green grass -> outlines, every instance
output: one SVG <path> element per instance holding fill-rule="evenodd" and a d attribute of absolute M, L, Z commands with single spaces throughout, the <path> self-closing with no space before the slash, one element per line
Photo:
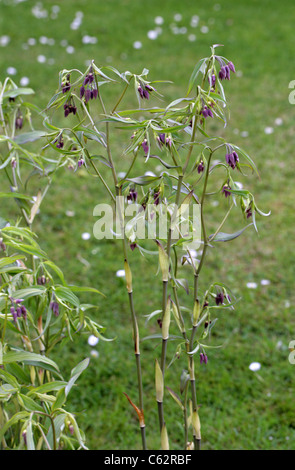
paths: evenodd
<path fill-rule="evenodd" d="M 188 0 L 163 2 L 151 0 L 146 4 L 129 0 L 100 2 L 63 0 L 57 20 L 33 18 L 30 1 L 14 6 L 0 2 L 0 32 L 11 37 L 10 45 L 0 49 L 1 81 L 8 66 L 17 67 L 16 83 L 23 76 L 30 77 L 30 86 L 36 90 L 34 102 L 44 106 L 57 87 L 59 69 L 64 68 L 84 68 L 85 60 L 94 58 L 98 65 L 111 64 L 123 71 L 128 70 L 140 73 L 143 67 L 150 69 L 150 79 L 173 80 L 174 84 L 157 87 L 165 96 L 165 102 L 185 94 L 189 77 L 195 64 L 200 58 L 209 54 L 209 46 L 215 43 L 225 44 L 221 53 L 232 60 L 241 73 L 225 85 L 230 100 L 231 118 L 228 129 L 215 129 L 229 140 L 244 148 L 256 161 L 262 178 L 237 179 L 257 195 L 257 204 L 265 211 L 272 210 L 271 217 L 258 220 L 259 235 L 250 229 L 232 243 L 219 245 L 210 252 L 203 272 L 201 288 L 205 288 L 211 280 L 225 281 L 241 299 L 234 312 L 225 311 L 220 315 L 211 340 L 213 345 L 225 344 L 223 348 L 211 350 L 207 367 L 196 366 L 198 396 L 204 449 L 295 449 L 294 366 L 288 363 L 288 343 L 295 338 L 294 251 L 293 246 L 295 217 L 292 202 L 295 198 L 293 145 L 294 137 L 294 107 L 288 103 L 288 83 L 294 79 L 292 42 L 295 14 L 290 1 L 221 1 L 219 11 L 215 4 L 197 4 Z M 88 369 L 81 377 L 72 395 L 72 407 L 80 413 L 80 424 L 85 429 L 90 449 L 140 449 L 137 421 L 124 396 L 125 391 L 136 402 L 136 378 L 128 305 L 124 282 L 114 274 L 122 265 L 117 243 L 112 242 L 83 241 L 80 233 L 93 231 L 93 207 L 104 198 L 104 190 L 82 172 L 74 174 L 66 171 L 59 174 L 35 225 L 43 247 L 63 269 L 69 282 L 91 285 L 106 293 L 106 299 L 98 298 L 99 308 L 97 320 L 107 327 L 106 335 L 117 339 L 111 343 L 98 343 L 99 359 L 92 358 Z M 136 267 L 134 283 L 135 304 L 140 320 L 141 337 L 158 331 L 156 322 L 145 327 L 144 316 L 161 306 L 161 285 L 154 282 L 157 271 L 157 261 L 143 258 L 136 252 L 130 253 L 132 266 Z M 142 342 L 143 379 L 146 396 L 146 417 L 148 446 L 159 449 L 160 444 L 153 378 L 154 360 L 159 353 L 156 343 Z M 172 448 L 182 448 L 181 415 L 174 401 L 167 396 L 166 420 Z M 62 354 L 65 372 L 91 353 L 86 341 L 76 342 L 57 352 L 57 357 Z M 174 389 L 186 360 L 182 358 L 167 371 L 167 384 Z M 55 46 L 35 45 L 24 51 L 21 46 L 30 37 L 38 38 L 43 35 L 55 38 Z M 189 28 L 186 35 L 173 35 L 169 27 L 175 13 L 183 13 L 181 25 Z M 163 31 L 156 41 L 148 40 L 146 32 L 154 28 L 154 18 L 159 15 L 164 17 Z M 224 201 L 219 197 L 219 207 L 209 204 L 207 209 L 211 227 L 219 220 Z M 231 232 L 241 227 L 241 217 L 237 209 L 223 230 Z M 84 18 L 80 29 L 74 32 L 69 27 L 78 9 L 84 12 Z M 76 53 L 70 56 L 59 44 L 64 38 L 75 47 Z M 81 39 L 84 34 L 98 37 L 97 45 L 83 45 Z M 55 60 L 53 65 L 37 63 L 39 53 Z M 200 16 L 200 25 L 194 29 L 189 26 L 190 18 L 196 14 Z M 259 373 L 249 371 L 249 364 L 254 361 L 262 363 Z M 13 206 L 1 208 L 0 215 L 15 214 Z M 141 41 L 143 46 L 139 51 L 132 47 L 134 41 Z M 257 282 L 257 289 L 247 289 L 246 282 Z M 66 210 L 75 210 L 75 218 L 65 217 Z M 263 130 L 268 126 L 274 127 L 274 132 L 268 136 Z M 209 25 L 208 34 L 200 33 L 200 26 Z M 196 42 L 188 42 L 188 34 L 197 34 Z M 260 286 L 261 279 L 271 280 L 270 286 Z M 273 122 L 280 116 L 284 124 L 278 127 Z M 171 343 L 168 360 L 173 356 L 175 346 Z M 44 1 L 42 6 L 49 9 L 54 2 Z M 116 158 L 117 167 L 125 168 L 125 163 Z M 119 156 L 120 143 L 112 142 Z M 32 188 L 38 188 L 39 181 L 32 181 Z M 240 136 L 243 131 L 249 132 L 247 137 Z M 87 266 L 81 262 L 81 258 L 87 260 Z"/>

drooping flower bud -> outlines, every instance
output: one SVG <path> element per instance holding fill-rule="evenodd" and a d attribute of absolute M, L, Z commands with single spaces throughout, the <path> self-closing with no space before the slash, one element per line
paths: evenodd
<path fill-rule="evenodd" d="M 222 189 L 222 193 L 224 194 L 226 198 L 231 196 L 231 187 L 227 184 L 225 184 Z"/>

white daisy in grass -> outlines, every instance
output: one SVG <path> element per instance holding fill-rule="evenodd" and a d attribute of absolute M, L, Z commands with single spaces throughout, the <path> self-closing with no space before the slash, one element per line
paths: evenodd
<path fill-rule="evenodd" d="M 156 16 L 158 17 L 155 17 L 154 21 L 156 25 L 162 25 L 164 22 L 164 18 L 160 16 Z"/>
<path fill-rule="evenodd" d="M 153 30 L 149 30 L 151 31 L 148 31 L 147 35 L 149 39 L 153 40 L 157 39 L 158 35 L 157 31 Z"/>
<path fill-rule="evenodd" d="M 209 31 L 209 27 L 205 25 L 201 27 L 200 30 L 203 34 L 207 34 Z"/>
<path fill-rule="evenodd" d="M 8 75 L 16 75 L 17 73 L 17 69 L 15 67 L 11 66 L 9 67 L 8 67 L 6 71 Z"/>
<path fill-rule="evenodd" d="M 20 79 L 20 84 L 22 87 L 26 87 L 29 83 L 30 81 L 28 77 L 25 76 Z"/>
<path fill-rule="evenodd" d="M 8 45 L 10 41 L 10 37 L 8 35 L 4 35 L 0 37 L 0 46 L 3 47 L 7 46 Z"/>
<path fill-rule="evenodd" d="M 90 335 L 88 338 L 88 344 L 93 347 L 97 345 L 99 341 L 99 338 L 94 335 Z"/>
<path fill-rule="evenodd" d="M 27 41 L 28 45 L 31 46 L 32 46 L 36 45 L 37 42 L 35 38 L 29 38 Z"/>
<path fill-rule="evenodd" d="M 45 55 L 41 54 L 39 56 L 38 54 L 37 61 L 40 63 L 45 63 L 46 61 L 47 60 Z"/>
<path fill-rule="evenodd" d="M 194 15 L 194 17 L 193 15 L 190 22 L 190 26 L 193 27 L 197 27 L 199 23 L 199 17 L 198 15 Z"/>
<path fill-rule="evenodd" d="M 283 124 L 283 119 L 280 117 L 279 117 L 275 119 L 275 123 L 278 127 L 279 126 Z"/>
<path fill-rule="evenodd" d="M 246 284 L 249 289 L 256 289 L 257 287 L 257 283 L 255 282 L 249 282 Z"/>
<path fill-rule="evenodd" d="M 119 277 L 125 277 L 125 270 L 121 269 L 122 270 L 118 270 L 116 273 L 116 276 Z"/>
<path fill-rule="evenodd" d="M 258 362 L 253 362 L 249 365 L 249 369 L 254 372 L 255 372 L 261 369 L 261 364 Z"/>
<path fill-rule="evenodd" d="M 99 357 L 99 352 L 95 350 L 91 350 L 90 353 L 92 357 L 96 359 L 97 358 Z"/>
<path fill-rule="evenodd" d="M 178 13 L 177 12 L 174 16 L 174 20 L 177 22 L 181 21 L 182 19 L 182 14 Z"/>
<path fill-rule="evenodd" d="M 269 126 L 266 126 L 264 130 L 265 134 L 269 135 L 273 133 L 274 131 L 273 127 Z"/>
<path fill-rule="evenodd" d="M 73 54 L 75 52 L 75 48 L 72 46 L 70 45 L 66 47 L 66 52 L 69 54 Z"/>
<path fill-rule="evenodd" d="M 249 132 L 247 131 L 242 131 L 241 133 L 241 137 L 245 138 L 249 136 Z"/>
<path fill-rule="evenodd" d="M 66 216 L 70 217 L 74 217 L 75 216 L 75 212 L 70 210 L 67 210 L 66 212 Z"/>
<path fill-rule="evenodd" d="M 141 49 L 142 47 L 142 43 L 139 41 L 135 41 L 133 44 L 133 48 L 136 49 Z"/>
<path fill-rule="evenodd" d="M 89 240 L 91 238 L 91 234 L 87 232 L 83 232 L 81 236 L 83 240 Z"/>
<path fill-rule="evenodd" d="M 261 281 L 261 285 L 265 286 L 270 285 L 270 280 L 266 279 L 262 279 Z"/>
<path fill-rule="evenodd" d="M 191 34 L 188 36 L 188 40 L 191 42 L 194 42 L 196 39 L 196 35 L 195 34 Z"/>

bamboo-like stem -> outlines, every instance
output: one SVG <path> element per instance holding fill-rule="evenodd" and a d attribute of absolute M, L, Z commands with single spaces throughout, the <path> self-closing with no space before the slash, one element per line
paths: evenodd
<path fill-rule="evenodd" d="M 135 354 L 137 374 L 138 384 L 138 391 L 139 407 L 143 415 L 144 411 L 143 394 L 143 389 L 141 365 L 139 342 L 139 333 L 136 314 L 134 306 L 133 296 L 132 282 L 127 286 L 128 290 L 129 303 L 131 315 L 133 333 Z M 119 215 L 122 238 L 122 245 L 124 256 L 124 263 L 128 268 L 130 277 L 132 276 L 130 266 L 128 260 L 127 247 L 127 243 L 124 224 L 122 208 L 117 206 L 120 204 L 121 191 L 121 187 L 118 186 L 118 179 L 115 168 L 110 147 L 109 124 L 110 123 L 106 122 L 106 140 L 108 160 L 112 171 L 113 179 L 116 190 L 116 196 L 120 196 L 115 201 L 116 206 L 119 210 Z M 140 426 L 143 450 L 147 449 L 145 426 L 145 424 L 140 423 Z M 98 91 L 99 100 L 104 114 L 106 115 L 106 109 L 97 83 L 97 79 L 95 78 Z M 126 92 L 128 86 L 126 85 L 121 96 L 111 112 L 114 113 Z"/>

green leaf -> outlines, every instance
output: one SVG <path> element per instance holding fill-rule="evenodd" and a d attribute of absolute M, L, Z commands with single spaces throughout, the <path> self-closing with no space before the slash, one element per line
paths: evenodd
<path fill-rule="evenodd" d="M 203 58 L 197 63 L 190 78 L 189 83 L 187 94 L 188 95 L 191 91 L 194 85 L 201 70 L 204 65 L 206 64 L 207 58 Z"/>
<path fill-rule="evenodd" d="M 29 298 L 36 296 L 40 296 L 42 295 L 46 292 L 46 288 L 43 286 L 33 286 L 35 287 L 31 287 L 18 290 L 13 293 L 14 298 L 20 298 L 26 300 Z"/>
<path fill-rule="evenodd" d="M 20 393 L 18 396 L 20 404 L 28 411 L 33 412 L 35 411 L 44 412 L 44 411 L 43 407 L 39 405 L 36 401 L 29 397 L 25 395 Z"/>
<path fill-rule="evenodd" d="M 20 135 L 14 137 L 14 143 L 15 141 L 18 145 L 22 145 L 29 142 L 33 142 L 41 138 L 42 137 L 44 137 L 48 134 L 44 131 L 39 130 L 35 130 L 30 132 L 20 134 Z"/>
<path fill-rule="evenodd" d="M 128 178 L 125 180 L 123 181 L 129 181 L 142 186 L 150 184 L 160 179 L 162 177 L 158 176 L 154 176 L 144 175 L 142 176 L 137 177 L 133 178 Z"/>
<path fill-rule="evenodd" d="M 8 193 L 4 192 L 0 192 L 0 199 L 1 197 L 8 198 L 16 198 L 21 199 L 30 200 L 33 199 L 29 196 L 22 194 L 14 192 L 10 192 Z"/>
<path fill-rule="evenodd" d="M 21 95 L 30 95 L 35 93 L 33 89 L 29 88 L 24 88 L 20 87 L 13 90 L 6 91 L 3 95 L 3 98 L 15 98 Z"/>
<path fill-rule="evenodd" d="M 25 256 L 21 255 L 15 255 L 17 256 L 13 256 L 2 258 L 0 260 L 0 271 L 3 267 L 11 265 L 16 262 L 16 261 L 21 259 L 25 259 Z"/>
<path fill-rule="evenodd" d="M 63 272 L 61 270 L 56 264 L 49 260 L 48 260 L 44 262 L 44 265 L 47 266 L 53 270 L 58 276 L 64 286 L 66 285 L 66 284 Z"/>
<path fill-rule="evenodd" d="M 94 288 L 88 287 L 78 286 L 74 286 L 68 285 L 67 287 L 73 292 L 92 292 L 101 295 L 105 297 L 105 295 L 101 292 L 98 290 Z"/>
<path fill-rule="evenodd" d="M 13 415 L 3 426 L 0 430 L 0 440 L 1 442 L 7 430 L 12 426 L 22 420 L 26 418 L 30 415 L 30 413 L 26 411 L 22 411 Z"/>
<path fill-rule="evenodd" d="M 80 307 L 80 302 L 77 296 L 73 294 L 73 293 L 69 287 L 61 286 L 55 288 L 55 294 L 58 299 L 64 302 L 67 302 L 76 307 Z"/>
<path fill-rule="evenodd" d="M 52 360 L 45 356 L 40 355 L 35 353 L 33 353 L 26 351 L 21 350 L 17 351 L 11 351 L 3 354 L 3 364 L 7 364 L 15 362 L 21 362 L 25 364 L 28 363 L 37 363 L 39 367 L 43 367 L 46 368 L 46 366 L 51 366 L 55 371 L 59 371 L 57 364 Z"/>
<path fill-rule="evenodd" d="M 222 233 L 224 232 L 219 232 L 212 240 L 214 242 L 226 242 L 234 239 L 240 236 L 246 229 L 252 225 L 254 224 L 252 223 L 251 223 L 239 231 L 236 232 L 232 234 Z M 210 235 L 209 237 L 209 241 L 211 241 L 211 238 L 214 235 Z"/>
<path fill-rule="evenodd" d="M 49 382 L 40 386 L 34 388 L 29 391 L 28 396 L 38 393 L 46 393 L 56 391 L 58 391 L 63 388 L 67 385 L 67 382 L 65 381 L 52 381 L 54 382 Z"/>
<path fill-rule="evenodd" d="M 89 358 L 86 358 L 86 359 L 79 363 L 76 367 L 72 369 L 71 373 L 71 377 L 67 385 L 66 384 L 65 393 L 66 397 L 67 397 L 72 387 L 78 378 L 87 367 L 88 367 L 89 363 Z"/>

